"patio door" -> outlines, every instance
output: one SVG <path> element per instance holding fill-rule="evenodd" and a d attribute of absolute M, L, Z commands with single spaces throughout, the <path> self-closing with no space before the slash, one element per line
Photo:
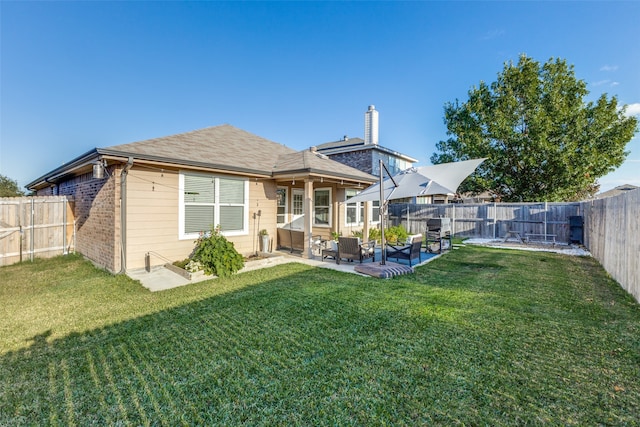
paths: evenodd
<path fill-rule="evenodd" d="M 304 189 L 297 189 L 293 188 L 292 191 L 292 222 L 291 224 L 293 229 L 304 229 Z"/>

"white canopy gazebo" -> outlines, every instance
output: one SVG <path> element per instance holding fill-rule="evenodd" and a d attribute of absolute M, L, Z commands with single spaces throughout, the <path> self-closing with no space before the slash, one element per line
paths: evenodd
<path fill-rule="evenodd" d="M 486 159 L 482 158 L 458 162 L 454 162 L 428 166 L 410 168 L 400 172 L 392 177 L 382 180 L 383 196 L 383 201 L 413 197 L 440 195 L 454 195 L 462 181 L 473 172 Z M 380 200 L 380 182 L 374 184 L 348 200 L 349 203 Z"/>
<path fill-rule="evenodd" d="M 365 202 L 379 200 L 380 204 L 382 259 L 381 263 L 383 266 L 386 262 L 385 252 L 384 221 L 389 200 L 423 196 L 440 195 L 454 195 L 462 181 L 473 172 L 486 159 L 482 158 L 458 162 L 454 162 L 407 169 L 391 177 L 381 160 L 380 163 L 380 179 L 378 183 L 374 184 L 348 200 L 349 203 Z M 389 176 L 386 180 L 382 175 L 385 170 Z"/>

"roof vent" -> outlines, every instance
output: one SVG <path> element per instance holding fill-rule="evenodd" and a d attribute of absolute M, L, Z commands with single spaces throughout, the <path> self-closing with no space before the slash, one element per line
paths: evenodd
<path fill-rule="evenodd" d="M 309 149 L 309 151 L 314 153 L 317 152 L 317 147 L 315 146 L 311 146 Z"/>

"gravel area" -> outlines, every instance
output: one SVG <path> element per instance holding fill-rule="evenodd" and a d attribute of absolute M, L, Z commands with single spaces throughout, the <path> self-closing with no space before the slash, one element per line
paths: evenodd
<path fill-rule="evenodd" d="M 554 252 L 574 256 L 591 256 L 590 252 L 583 246 L 574 244 L 534 242 L 526 243 L 522 243 L 510 240 L 505 242 L 501 239 L 496 240 L 492 239 L 477 239 L 472 239 L 464 240 L 463 244 L 479 245 L 500 248 L 535 251 L 541 251 Z"/>

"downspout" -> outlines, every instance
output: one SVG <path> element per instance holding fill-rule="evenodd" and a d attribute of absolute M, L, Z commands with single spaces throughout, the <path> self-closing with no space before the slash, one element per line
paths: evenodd
<path fill-rule="evenodd" d="M 129 170 L 133 165 L 134 160 L 133 157 L 129 157 L 125 166 L 121 173 L 120 192 L 120 213 L 121 235 L 121 266 L 120 273 L 126 273 L 126 180 Z"/>

